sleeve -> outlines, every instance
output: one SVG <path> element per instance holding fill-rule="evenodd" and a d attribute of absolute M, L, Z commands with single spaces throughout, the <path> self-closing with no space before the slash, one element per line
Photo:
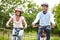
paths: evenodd
<path fill-rule="evenodd" d="M 53 24 L 55 24 L 54 18 L 55 19 L 53 14 L 51 12 L 50 15 L 50 22 Z"/>
<path fill-rule="evenodd" d="M 34 20 L 33 24 L 36 24 L 40 18 L 40 13 L 38 13 L 35 20 Z"/>

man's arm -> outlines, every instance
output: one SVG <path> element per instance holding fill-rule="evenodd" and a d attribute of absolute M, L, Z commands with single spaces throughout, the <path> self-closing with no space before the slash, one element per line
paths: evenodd
<path fill-rule="evenodd" d="M 52 24 L 52 28 L 54 28 L 56 25 L 54 19 L 55 19 L 53 14 L 51 12 L 50 19 L 50 20 Z"/>
<path fill-rule="evenodd" d="M 32 24 L 33 28 L 34 27 L 36 23 L 37 23 L 40 18 L 40 13 L 38 13 L 36 17 L 36 18 Z"/>

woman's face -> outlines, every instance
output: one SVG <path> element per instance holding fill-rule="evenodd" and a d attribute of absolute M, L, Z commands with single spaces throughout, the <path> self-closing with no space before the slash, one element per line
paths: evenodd
<path fill-rule="evenodd" d="M 18 16 L 20 16 L 21 12 L 17 10 L 16 9 L 15 14 Z"/>

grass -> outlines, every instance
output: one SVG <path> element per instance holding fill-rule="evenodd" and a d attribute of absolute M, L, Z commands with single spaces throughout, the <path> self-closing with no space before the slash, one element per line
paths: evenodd
<path fill-rule="evenodd" d="M 37 33 L 25 33 L 25 37 L 22 39 L 27 40 L 37 40 Z M 60 38 L 57 36 L 51 36 L 51 40 L 60 40 Z"/>
<path fill-rule="evenodd" d="M 36 40 L 37 39 L 37 33 L 35 32 L 34 33 L 29 32 L 29 33 L 24 33 L 24 35 L 23 35 L 23 40 Z M 8 40 L 8 38 L 11 40 L 11 33 L 10 33 L 10 36 L 8 35 L 8 33 L 4 34 L 4 37 L 3 37 L 3 33 L 0 33 L 0 40 Z M 58 36 L 51 36 L 51 40 L 60 40 L 60 38 Z M 9 36 L 9 37 L 8 36 Z"/>

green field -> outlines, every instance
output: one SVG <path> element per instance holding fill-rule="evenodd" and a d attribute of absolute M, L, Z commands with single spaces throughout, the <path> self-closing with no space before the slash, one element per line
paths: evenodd
<path fill-rule="evenodd" d="M 23 40 L 36 40 L 37 38 L 37 33 L 33 32 L 35 33 L 28 32 L 30 33 L 24 33 L 23 38 Z M 4 34 L 4 38 L 3 35 L 3 33 L 0 33 L 0 40 L 7 40 L 11 40 L 11 34 L 8 35 L 8 33 Z M 57 36 L 51 36 L 51 40 L 60 40 L 60 38 Z M 9 38 L 10 39 L 8 39 L 8 38 Z"/>

